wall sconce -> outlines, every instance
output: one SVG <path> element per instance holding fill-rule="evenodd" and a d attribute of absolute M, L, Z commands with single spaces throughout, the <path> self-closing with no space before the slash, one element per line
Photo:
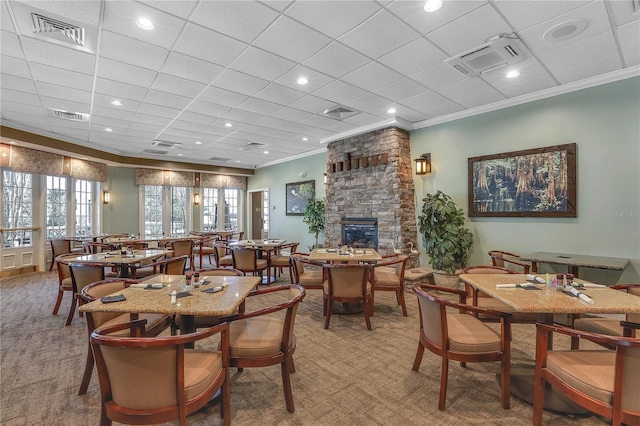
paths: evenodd
<path fill-rule="evenodd" d="M 323 176 L 323 182 L 326 186 L 327 182 L 327 178 L 328 180 L 327 173 L 324 173 Z"/>
<path fill-rule="evenodd" d="M 423 175 L 428 174 L 432 172 L 431 159 L 431 154 L 429 153 L 427 154 L 422 154 L 419 158 L 415 159 L 416 165 L 416 175 Z"/>
<path fill-rule="evenodd" d="M 103 204 L 109 204 L 110 200 L 110 192 L 106 190 L 104 191 L 103 192 Z"/>
<path fill-rule="evenodd" d="M 193 199 L 194 206 L 195 205 L 200 205 L 200 194 L 194 194 Z"/>

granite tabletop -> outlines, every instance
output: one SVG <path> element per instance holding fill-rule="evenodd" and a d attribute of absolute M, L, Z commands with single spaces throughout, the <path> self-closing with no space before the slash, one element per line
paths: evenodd
<path fill-rule="evenodd" d="M 148 259 L 154 259 L 164 255 L 173 253 L 173 251 L 164 249 L 142 249 L 140 250 L 136 250 L 131 254 L 122 255 L 120 251 L 114 251 L 91 254 L 87 254 L 66 259 L 64 259 L 70 263 L 94 263 L 117 264 L 135 264 Z"/>
<path fill-rule="evenodd" d="M 615 270 L 624 270 L 630 259 L 621 258 L 572 254 L 548 252 L 537 252 L 521 256 L 519 259 L 523 261 L 549 263 L 573 266 Z"/>
<path fill-rule="evenodd" d="M 354 249 L 347 253 L 342 253 L 336 249 L 314 249 L 307 259 L 318 262 L 346 262 L 350 261 L 363 262 L 374 262 L 381 261 L 382 257 L 373 249 Z"/>

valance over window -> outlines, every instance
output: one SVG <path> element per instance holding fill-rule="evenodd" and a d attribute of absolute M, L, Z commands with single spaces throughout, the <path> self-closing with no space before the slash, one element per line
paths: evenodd
<path fill-rule="evenodd" d="M 165 185 L 185 187 L 191 187 L 196 185 L 194 172 L 172 171 L 136 168 L 136 185 Z M 247 186 L 247 178 L 243 176 L 224 175 L 216 174 L 200 173 L 200 186 L 211 188 L 222 188 L 246 190 Z"/>

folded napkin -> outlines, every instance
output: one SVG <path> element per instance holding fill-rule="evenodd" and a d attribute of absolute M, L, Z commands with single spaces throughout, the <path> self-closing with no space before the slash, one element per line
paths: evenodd
<path fill-rule="evenodd" d="M 102 303 L 111 303 L 115 302 L 124 301 L 126 300 L 126 297 L 122 294 L 117 294 L 119 295 L 114 295 L 102 297 L 101 300 Z"/>
<path fill-rule="evenodd" d="M 210 293 L 214 293 L 219 292 L 225 289 L 228 285 L 228 283 L 223 283 L 222 285 L 211 288 L 204 290 L 201 291 L 203 292 Z"/>
<path fill-rule="evenodd" d="M 136 284 L 132 284 L 128 287 L 133 288 L 152 289 L 160 289 L 164 287 L 165 286 L 161 283 L 147 283 L 149 284 L 142 283 L 138 283 Z"/>
<path fill-rule="evenodd" d="M 540 290 L 538 287 L 533 284 L 529 283 L 523 283 L 521 284 L 498 284 L 497 283 L 496 288 L 522 288 L 528 290 Z"/>
<path fill-rule="evenodd" d="M 545 279 L 541 277 L 535 276 L 537 275 L 528 274 L 527 277 L 528 280 L 533 281 L 544 284 L 545 283 Z"/>
<path fill-rule="evenodd" d="M 605 288 L 608 286 L 600 284 L 582 283 L 574 283 L 573 286 L 579 288 Z"/>
<path fill-rule="evenodd" d="M 318 248 L 317 253 L 327 253 L 327 250 L 325 249 L 319 249 Z"/>
<path fill-rule="evenodd" d="M 567 287 L 569 288 L 565 288 L 565 291 L 570 294 L 579 298 L 587 303 L 592 304 L 594 304 L 594 301 L 589 297 L 583 293 L 579 292 L 578 290 L 573 287 Z"/>

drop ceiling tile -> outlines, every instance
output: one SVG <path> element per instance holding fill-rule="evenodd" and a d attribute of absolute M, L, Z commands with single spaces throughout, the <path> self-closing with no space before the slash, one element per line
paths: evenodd
<path fill-rule="evenodd" d="M 252 123 L 257 121 L 264 117 L 264 114 L 259 114 L 238 108 L 235 108 L 225 113 L 224 118 L 233 123 L 235 128 L 237 122 L 246 123 Z"/>
<path fill-rule="evenodd" d="M 439 10 L 435 13 L 428 13 L 424 11 L 424 1 L 396 1 L 388 7 L 388 10 L 410 25 L 423 35 L 429 34 L 437 29 L 482 6 L 487 4 L 485 0 L 459 1 L 449 1 Z"/>
<path fill-rule="evenodd" d="M 210 62 L 223 66 L 229 66 L 247 46 L 246 44 L 227 36 L 199 26 L 191 23 L 186 26 L 183 33 L 175 45 L 173 50 Z"/>
<path fill-rule="evenodd" d="M 433 90 L 443 86 L 445 86 L 468 78 L 456 71 L 452 73 L 452 67 L 447 64 L 441 64 L 432 68 L 410 76 L 414 80 L 426 87 Z"/>
<path fill-rule="evenodd" d="M 104 131 L 104 128 L 108 127 L 114 129 L 122 129 L 123 134 L 129 127 L 131 119 L 120 119 L 109 117 L 107 117 L 93 113 L 91 117 L 91 126 L 95 125 L 99 126 L 99 130 Z M 131 114 L 132 116 L 135 114 Z"/>
<path fill-rule="evenodd" d="M 270 83 L 266 80 L 235 71 L 227 69 L 211 84 L 212 86 L 251 96 L 265 88 Z"/>
<path fill-rule="evenodd" d="M 294 102 L 289 105 L 290 107 L 298 109 L 309 112 L 313 114 L 321 113 L 328 108 L 334 106 L 334 103 L 318 97 L 312 95 L 308 95 Z"/>
<path fill-rule="evenodd" d="M 286 127 L 292 123 L 288 120 L 272 117 L 265 117 L 255 122 L 255 124 L 260 126 L 265 127 L 272 129 L 281 129 Z M 312 116 L 314 115 L 309 115 Z"/>
<path fill-rule="evenodd" d="M 400 111 L 396 116 L 401 118 L 407 121 L 414 123 L 429 119 L 431 117 L 427 115 L 410 109 L 405 109 L 407 110 Z"/>
<path fill-rule="evenodd" d="M 34 80 L 76 88 L 82 90 L 91 91 L 93 86 L 93 80 L 92 76 L 85 74 L 45 65 L 35 63 L 31 63 L 30 66 L 32 75 Z"/>
<path fill-rule="evenodd" d="M 192 21 L 206 27 L 228 35 L 248 43 L 252 41 L 261 33 L 278 17 L 278 13 L 271 9 L 259 3 L 240 1 L 208 1 L 206 2 L 201 2 L 197 11 L 191 18 Z"/>
<path fill-rule="evenodd" d="M 464 99 L 469 97 L 483 94 L 495 91 L 491 86 L 481 79 L 477 78 L 470 78 L 445 86 L 435 89 L 436 92 L 454 101 L 460 99 Z"/>
<path fill-rule="evenodd" d="M 359 25 L 381 9 L 379 5 L 373 2 L 363 1 L 305 1 L 294 3 L 286 12 L 287 15 L 327 35 L 332 38 L 336 38 L 353 28 Z M 331 20 L 326 18 L 331 16 Z"/>
<path fill-rule="evenodd" d="M 184 97 L 193 98 L 197 97 L 207 86 L 203 84 L 182 78 L 163 73 L 159 73 L 156 79 L 151 87 L 156 90 L 170 93 Z"/>
<path fill-rule="evenodd" d="M 519 33 L 522 38 L 530 49 L 537 54 L 560 48 L 565 45 L 571 44 L 583 39 L 588 38 L 607 30 L 611 29 L 604 4 L 596 1 L 576 9 L 550 20 L 530 28 Z M 583 19 L 588 23 L 587 27 L 580 33 L 565 41 L 548 41 L 543 38 L 546 31 L 557 25 L 575 19 Z"/>
<path fill-rule="evenodd" d="M 361 25 L 339 38 L 339 41 L 351 47 L 373 59 L 378 58 L 418 38 L 420 34 L 412 29 L 402 24 L 400 20 L 384 9 L 369 19 Z"/>
<path fill-rule="evenodd" d="M 146 96 L 148 89 L 145 87 L 113 81 L 101 78 L 96 79 L 96 86 L 95 91 L 97 93 L 116 98 L 124 102 L 124 99 L 128 100 L 141 101 Z"/>
<path fill-rule="evenodd" d="M 299 122 L 304 120 L 308 118 L 313 115 L 311 113 L 288 107 L 284 107 L 273 113 L 269 116 L 273 117 L 294 122 Z"/>
<path fill-rule="evenodd" d="M 488 39 L 502 33 L 511 33 L 513 30 L 495 10 L 489 5 L 485 5 L 434 31 L 428 34 L 427 38 L 437 46 L 441 48 L 447 55 L 451 56 L 459 54 L 485 43 Z M 483 25 L 479 25 L 480 21 Z"/>
<path fill-rule="evenodd" d="M 374 91 L 375 94 L 390 99 L 400 100 L 408 98 L 429 90 L 415 81 L 408 78 L 403 79 L 389 85 Z"/>
<path fill-rule="evenodd" d="M 175 110 L 179 110 L 183 109 L 188 106 L 192 99 L 193 98 L 181 96 L 175 94 L 151 89 L 153 90 L 149 90 L 143 101 L 146 104 L 150 104 L 159 106 L 163 107 L 167 107 Z"/>
<path fill-rule="evenodd" d="M 59 68 L 67 68 L 82 73 L 92 75 L 95 67 L 95 56 L 91 54 L 73 49 L 64 47 L 51 43 L 27 37 L 22 37 L 21 40 L 27 60 L 31 62 L 35 62 Z"/>
<path fill-rule="evenodd" d="M 610 1 L 606 3 L 611 13 L 613 20 L 614 26 L 620 26 L 631 22 L 640 20 L 640 13 L 638 13 L 634 7 L 634 2 L 630 1 Z"/>
<path fill-rule="evenodd" d="M 431 117 L 437 117 L 455 113 L 464 110 L 464 107 L 451 101 L 448 101 L 445 103 L 437 106 L 426 108 L 421 112 Z"/>
<path fill-rule="evenodd" d="M 640 19 L 630 23 L 623 26 L 621 26 L 616 29 L 616 33 L 620 44 L 621 50 L 625 51 L 635 49 L 640 51 Z M 640 17 L 640 13 L 638 13 L 639 18 Z"/>
<path fill-rule="evenodd" d="M 349 107 L 355 109 L 359 111 L 366 111 L 382 107 L 388 105 L 389 100 L 373 93 L 367 93 L 360 97 L 351 100 L 345 104 Z"/>
<path fill-rule="evenodd" d="M 106 30 L 155 45 L 167 48 L 171 48 L 175 42 L 186 21 L 139 2 L 125 1 L 112 2 L 108 1 L 104 3 L 104 13 L 102 23 L 102 27 Z M 142 16 L 152 21 L 156 29 L 150 30 L 145 30 L 136 25 L 135 19 Z"/>
<path fill-rule="evenodd" d="M 401 47 L 378 59 L 379 62 L 405 75 L 409 75 L 417 73 L 433 67 L 441 63 L 448 56 L 424 38 L 420 38 L 406 45 Z"/>
<path fill-rule="evenodd" d="M 11 112 L 3 111 L 2 116 L 2 124 L 10 126 L 14 123 L 19 123 L 25 125 L 33 126 L 38 130 L 42 129 L 46 132 L 50 131 L 50 126 L 47 118 L 44 113 L 44 109 L 31 106 L 25 106 L 22 104 L 0 102 L 0 103 L 4 109 L 11 108 Z M 22 109 L 23 105 L 26 109 Z"/>
<path fill-rule="evenodd" d="M 189 132 L 193 136 L 194 140 L 199 138 L 202 130 L 206 127 L 206 123 L 195 123 L 187 120 L 183 120 L 184 112 L 180 115 L 180 119 L 173 120 L 167 130 L 182 131 Z M 203 118 L 208 119 L 206 116 Z"/>
<path fill-rule="evenodd" d="M 363 66 L 371 61 L 368 57 L 341 43 L 334 41 L 317 53 L 303 62 L 304 65 L 336 78 L 339 78 Z"/>
<path fill-rule="evenodd" d="M 70 112 L 88 114 L 91 112 L 91 107 L 89 103 L 85 103 L 75 102 L 57 98 L 53 98 L 41 96 L 42 105 L 47 108 L 51 108 L 58 109 Z"/>
<path fill-rule="evenodd" d="M 165 61 L 169 52 L 168 49 L 108 31 L 103 31 L 101 40 L 100 53 L 101 57 L 142 67 L 152 69 L 158 69 Z"/>
<path fill-rule="evenodd" d="M 0 69 L 2 74 L 11 75 L 21 77 L 30 76 L 30 72 L 28 64 L 25 60 L 14 57 L 6 56 L 2 55 L 0 58 Z"/>
<path fill-rule="evenodd" d="M 171 108 L 167 107 L 143 102 L 138 109 L 136 116 L 136 120 L 142 114 L 146 114 L 150 116 L 161 117 L 168 119 L 172 119 L 176 117 L 179 113 L 181 109 Z M 164 124 L 168 124 L 169 120 L 159 119 L 158 122 L 164 122 Z"/>
<path fill-rule="evenodd" d="M 497 87 L 497 89 L 508 97 L 513 98 L 543 90 L 552 88 L 557 86 L 557 84 L 553 78 L 547 73 L 546 73 L 536 78 L 521 82 L 516 82 L 512 85 L 508 85 Z"/>
<path fill-rule="evenodd" d="M 0 33 L 1 40 L 0 41 L 0 51 L 3 56 L 12 57 L 24 60 L 25 58 L 22 48 L 19 41 L 18 35 L 14 32 L 6 31 L 5 30 L 4 24 Z"/>
<path fill-rule="evenodd" d="M 296 141 L 301 139 L 302 136 L 305 135 L 310 132 L 313 131 L 314 127 L 305 124 L 299 123 L 293 123 L 287 127 L 286 126 L 286 130 L 295 133 L 299 134 L 300 136 L 295 138 Z"/>
<path fill-rule="evenodd" d="M 575 0 L 571 1 L 554 0 L 542 2 L 534 0 L 527 0 L 514 2 L 509 0 L 497 0 L 493 3 L 496 7 L 514 27 L 516 31 L 520 31 L 557 17 L 592 2 L 592 0 L 582 1 Z"/>
<path fill-rule="evenodd" d="M 235 107 L 239 105 L 246 100 L 248 96 L 238 93 L 216 87 L 209 86 L 203 91 L 197 99 L 230 107 Z"/>
<path fill-rule="evenodd" d="M 134 141 L 139 144 L 143 140 L 147 141 L 145 145 L 153 140 L 158 133 L 157 131 L 148 131 L 138 128 L 129 128 L 126 134 L 130 137 L 127 139 Z M 144 124 L 144 126 L 149 127 L 149 125 Z M 138 124 L 136 122 L 136 127 Z"/>
<path fill-rule="evenodd" d="M 135 111 L 127 110 L 122 110 L 114 108 L 104 107 L 94 105 L 92 112 L 92 117 L 94 118 L 97 116 L 103 117 L 107 119 L 115 119 L 131 121 L 135 115 Z"/>
<path fill-rule="evenodd" d="M 94 109 L 97 108 L 103 108 L 112 110 L 116 111 L 113 113 L 117 114 L 117 111 L 135 112 L 139 106 L 140 102 L 132 100 L 126 99 L 119 99 L 115 97 L 96 93 L 93 100 Z M 115 106 L 110 103 L 115 100 L 122 102 L 122 106 Z"/>
<path fill-rule="evenodd" d="M 37 106 L 42 107 L 42 103 L 39 96 L 37 94 L 27 93 L 6 88 L 3 87 L 0 91 L 0 100 L 3 102 L 7 101 L 16 103 L 20 103 L 28 105 Z"/>
<path fill-rule="evenodd" d="M 31 79 L 23 78 L 18 76 L 10 75 L 2 73 L 0 76 L 0 80 L 3 87 L 8 87 L 14 90 L 29 93 L 37 93 L 35 84 Z M 5 111 L 1 111 L 4 113 Z"/>
<path fill-rule="evenodd" d="M 186 108 L 185 112 L 191 112 L 195 113 L 202 114 L 209 117 L 208 121 L 211 121 L 211 117 L 221 116 L 229 112 L 231 109 L 229 106 L 221 105 L 201 100 L 195 100 Z"/>
<path fill-rule="evenodd" d="M 339 80 L 337 80 L 313 92 L 314 95 L 336 103 L 345 103 L 364 95 L 367 92 L 363 89 Z"/>
<path fill-rule="evenodd" d="M 334 78 L 302 65 L 298 65 L 283 75 L 274 81 L 285 86 L 293 88 L 302 92 L 310 93 L 336 80 Z M 303 85 L 297 83 L 298 79 L 303 77 L 308 79 L 308 83 Z"/>
<path fill-rule="evenodd" d="M 96 1 L 85 2 L 85 1 L 36 1 L 24 1 L 23 3 L 34 6 L 44 11 L 59 15 L 62 17 L 71 19 L 92 26 L 98 26 L 100 21 L 101 7 L 101 3 Z"/>
<path fill-rule="evenodd" d="M 345 118 L 344 122 L 352 124 L 356 126 L 369 126 L 377 123 L 381 121 L 381 118 L 375 115 L 366 113 L 362 113 L 351 117 Z"/>
<path fill-rule="evenodd" d="M 555 78 L 562 84 L 564 84 L 615 71 L 621 69 L 622 65 L 618 54 L 610 56 L 600 57 L 591 62 L 581 64 L 577 66 L 560 70 L 553 71 Z"/>
<path fill-rule="evenodd" d="M 460 99 L 456 99 L 456 103 L 460 104 L 466 108 L 472 108 L 504 100 L 506 97 L 498 91 L 492 90 L 491 92 L 487 92 L 474 95 Z"/>
<path fill-rule="evenodd" d="M 410 108 L 416 111 L 429 115 L 425 111 L 433 107 L 446 104 L 450 101 L 441 95 L 435 92 L 426 92 L 419 95 L 403 100 L 400 104 Z"/>
<path fill-rule="evenodd" d="M 151 1 L 143 0 L 139 0 L 140 2 L 164 11 L 182 18 L 187 18 L 192 13 L 194 8 L 199 1 L 197 0 L 178 0 L 174 1 L 170 0 L 166 1 L 161 1 L 159 2 L 155 0 Z"/>
<path fill-rule="evenodd" d="M 168 74 L 194 81 L 207 84 L 213 81 L 224 69 L 223 67 L 206 61 L 176 52 L 171 52 L 162 68 L 162 72 Z"/>
<path fill-rule="evenodd" d="M 300 62 L 311 56 L 328 44 L 332 40 L 322 34 L 307 27 L 285 16 L 281 16 L 276 22 L 265 31 L 254 43 L 254 45 L 296 62 Z"/>
<path fill-rule="evenodd" d="M 543 53 L 538 55 L 542 63 L 555 75 L 559 71 L 582 65 L 598 60 L 608 53 L 617 53 L 616 44 L 611 31 L 606 31 L 594 36 L 564 45 L 557 49 Z M 617 64 L 617 69 L 621 68 L 621 64 L 618 57 Z"/>
<path fill-rule="evenodd" d="M 312 127 L 327 128 L 333 125 L 337 121 L 332 118 L 327 117 L 318 115 L 315 115 L 303 121 L 302 123 Z"/>
<path fill-rule="evenodd" d="M 104 58 L 100 58 L 97 74 L 98 77 L 138 86 L 148 86 L 152 84 L 158 73 L 152 70 L 145 68 Z"/>
<path fill-rule="evenodd" d="M 194 129 L 200 129 L 209 124 L 215 120 L 211 115 L 199 113 L 199 112 L 189 110 L 185 110 L 180 113 L 179 120 L 183 121 L 192 125 Z"/>
<path fill-rule="evenodd" d="M 148 120 L 150 116 L 138 114 L 136 117 L 135 121 L 132 122 L 128 132 L 129 136 L 133 134 L 132 132 L 137 130 L 146 133 L 153 134 L 153 136 L 149 139 L 149 143 L 158 134 L 162 131 L 168 122 L 161 125 L 154 124 L 146 122 L 142 120 Z"/>
<path fill-rule="evenodd" d="M 7 2 L 2 2 L 0 5 L 0 27 L 3 31 L 2 36 L 3 40 L 5 36 L 5 32 L 10 33 L 16 33 L 16 30 L 13 24 L 11 17 L 7 8 Z M 2 46 L 4 49 L 4 42 Z"/>
<path fill-rule="evenodd" d="M 90 124 L 86 122 L 81 122 L 66 120 L 62 119 L 50 118 L 51 127 L 52 131 L 56 131 L 63 134 L 68 131 L 74 131 L 75 134 L 78 134 L 78 132 L 88 134 Z"/>
<path fill-rule="evenodd" d="M 250 47 L 244 51 L 230 67 L 232 69 L 259 77 L 268 80 L 274 80 L 293 68 L 296 64 L 291 61 L 258 48 Z"/>
<path fill-rule="evenodd" d="M 625 50 L 622 53 L 624 60 L 625 66 L 628 67 L 635 66 L 640 64 L 640 49 L 634 48 L 633 49 Z"/>
<path fill-rule="evenodd" d="M 89 104 L 91 103 L 91 92 L 75 89 L 69 87 L 54 85 L 49 83 L 39 82 L 36 85 L 40 95 L 52 98 L 57 98 L 80 103 Z"/>
<path fill-rule="evenodd" d="M 256 98 L 249 98 L 239 106 L 239 108 L 248 111 L 263 115 L 269 115 L 283 107 L 281 105 Z"/>
<path fill-rule="evenodd" d="M 374 91 L 397 81 L 403 78 L 402 74 L 397 73 L 391 69 L 376 62 L 371 62 L 363 67 L 345 76 L 340 79 L 346 82 L 370 91 Z"/>
<path fill-rule="evenodd" d="M 254 95 L 257 98 L 267 100 L 282 105 L 287 105 L 305 96 L 305 93 L 279 84 L 271 83 L 262 90 Z"/>

